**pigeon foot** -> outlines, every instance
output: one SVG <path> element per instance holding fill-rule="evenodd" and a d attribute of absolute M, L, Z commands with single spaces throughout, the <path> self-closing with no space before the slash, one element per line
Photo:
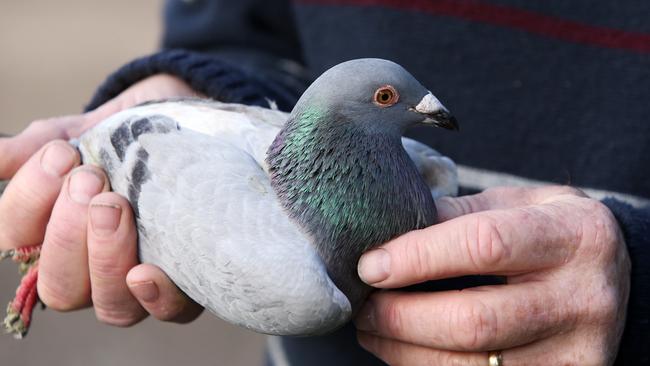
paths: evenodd
<path fill-rule="evenodd" d="M 6 332 L 12 334 L 15 338 L 20 339 L 24 337 L 28 332 L 31 321 L 33 310 L 38 302 L 37 286 L 38 272 L 38 261 L 40 254 L 41 245 L 14 249 L 0 253 L 0 260 L 10 258 L 15 262 L 19 264 L 19 271 L 23 276 L 15 297 L 7 306 L 6 316 L 4 320 L 4 325 Z"/>

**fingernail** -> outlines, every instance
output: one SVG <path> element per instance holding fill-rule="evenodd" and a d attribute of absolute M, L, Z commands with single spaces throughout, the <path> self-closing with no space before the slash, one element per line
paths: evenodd
<path fill-rule="evenodd" d="M 71 199 L 75 202 L 81 204 L 88 204 L 94 196 L 102 192 L 104 185 L 104 180 L 95 173 L 89 170 L 82 170 L 75 170 L 70 177 L 69 186 L 69 194 Z"/>
<path fill-rule="evenodd" d="M 144 282 L 135 283 L 128 286 L 135 297 L 145 302 L 153 302 L 157 300 L 159 296 L 159 290 L 157 285 L 152 281 L 148 281 Z"/>
<path fill-rule="evenodd" d="M 366 302 L 366 303 L 359 312 L 354 321 L 355 326 L 358 330 L 368 332 L 376 332 L 376 324 L 374 312 L 374 307 L 371 300 Z"/>
<path fill-rule="evenodd" d="M 58 143 L 54 143 L 47 147 L 42 156 L 40 162 L 43 170 L 49 174 L 56 176 L 62 177 L 74 166 L 76 159 L 75 155 L 71 148 L 67 148 Z"/>
<path fill-rule="evenodd" d="M 108 236 L 114 233 L 117 229 L 121 220 L 122 209 L 119 205 L 97 203 L 91 205 L 90 212 L 91 225 L 94 233 L 99 236 Z"/>
<path fill-rule="evenodd" d="M 384 249 L 379 248 L 365 253 L 360 259 L 358 266 L 358 273 L 361 279 L 366 283 L 370 285 L 380 282 L 388 278 L 390 273 L 390 254 Z"/>

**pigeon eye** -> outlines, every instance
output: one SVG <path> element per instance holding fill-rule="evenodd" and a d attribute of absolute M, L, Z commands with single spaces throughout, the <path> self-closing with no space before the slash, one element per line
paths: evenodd
<path fill-rule="evenodd" d="M 394 105 L 399 100 L 399 95 L 395 88 L 389 85 L 386 85 L 379 88 L 375 91 L 374 98 L 374 103 L 380 107 L 388 107 Z"/>

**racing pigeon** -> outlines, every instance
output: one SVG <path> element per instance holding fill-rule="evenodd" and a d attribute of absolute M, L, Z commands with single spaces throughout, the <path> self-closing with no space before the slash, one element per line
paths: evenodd
<path fill-rule="evenodd" d="M 277 335 L 315 335 L 330 332 L 348 322 L 372 290 L 357 276 L 357 263 L 362 253 L 410 230 L 423 228 L 436 223 L 435 196 L 456 194 L 457 186 L 455 163 L 426 146 L 401 136 L 408 127 L 424 124 L 457 130 L 456 120 L 434 95 L 398 64 L 382 59 L 359 59 L 342 63 L 326 71 L 306 90 L 290 114 L 270 109 L 195 99 L 182 99 L 147 103 L 112 116 L 76 140 L 84 163 L 97 164 L 107 171 L 113 190 L 128 198 L 137 218 L 140 261 L 157 265 L 192 299 L 227 321 L 261 333 Z"/>

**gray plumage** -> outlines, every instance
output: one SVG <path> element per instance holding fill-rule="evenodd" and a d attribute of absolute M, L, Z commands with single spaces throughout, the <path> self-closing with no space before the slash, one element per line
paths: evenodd
<path fill-rule="evenodd" d="M 320 78 L 305 94 L 291 115 L 268 109 L 200 100 L 181 100 L 151 103 L 118 113 L 83 135 L 78 143 L 84 162 L 100 165 L 107 171 L 113 190 L 128 198 L 136 214 L 139 234 L 139 252 L 142 261 L 160 266 L 180 288 L 196 301 L 225 320 L 259 332 L 280 335 L 309 335 L 327 333 L 348 321 L 367 293 L 354 271 L 360 252 L 408 230 L 433 224 L 436 210 L 430 197 L 456 193 L 457 186 L 454 162 L 422 144 L 399 137 L 404 128 L 419 122 L 442 123 L 435 118 L 449 114 L 412 76 L 395 64 L 381 60 L 365 59 L 339 65 Z M 407 217 L 392 227 L 391 221 L 377 222 L 378 228 L 366 227 L 368 239 L 364 243 L 357 232 L 344 232 L 337 236 L 317 234 L 313 226 L 324 223 L 318 215 L 321 199 L 313 212 L 294 204 L 270 177 L 290 174 L 276 165 L 280 147 L 291 123 L 300 118 L 300 113 L 314 106 L 313 100 L 319 100 L 325 112 L 324 120 L 336 113 L 341 119 L 337 124 L 347 123 L 362 128 L 349 130 L 368 134 L 370 142 L 383 137 L 360 151 L 376 153 L 374 178 L 360 182 L 374 197 L 384 191 L 383 204 L 368 207 L 385 209 L 395 203 L 396 212 L 368 215 L 386 220 Z M 395 85 L 400 91 L 400 105 L 380 109 L 372 103 L 372 92 L 383 84 Z M 352 195 L 337 195 L 343 206 L 365 199 L 360 188 Z M 336 175 L 335 160 L 312 161 L 312 164 L 326 163 Z M 336 178 L 353 186 L 355 174 Z M 323 178 L 324 165 L 313 176 L 314 181 Z M 393 160 L 383 162 L 384 151 L 390 151 Z M 392 161 L 405 165 L 380 168 Z M 410 193 L 425 194 L 413 202 Z M 337 85 L 344 76 L 349 87 Z M 411 185 L 421 191 L 408 192 Z M 355 144 L 347 144 L 346 149 L 354 149 Z M 367 164 L 355 157 L 356 164 Z M 334 87 L 344 91 L 335 94 Z M 383 224 L 393 228 L 384 231 Z M 377 184 L 398 185 L 382 187 Z"/>

